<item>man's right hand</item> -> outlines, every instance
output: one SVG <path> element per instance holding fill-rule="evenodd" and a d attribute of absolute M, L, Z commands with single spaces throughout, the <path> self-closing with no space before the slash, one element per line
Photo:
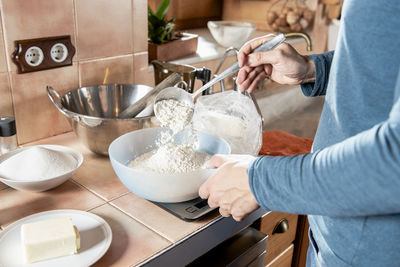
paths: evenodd
<path fill-rule="evenodd" d="M 267 37 L 261 37 L 248 41 L 240 50 L 238 54 L 238 61 L 241 68 L 239 71 L 236 82 L 240 87 L 241 91 L 248 90 L 246 91 L 252 92 L 264 78 L 270 77 L 272 80 L 281 84 L 286 84 L 297 85 L 303 83 L 315 81 L 315 65 L 309 57 L 300 55 L 292 46 L 284 42 L 272 50 L 264 52 L 252 53 L 251 52 L 260 45 L 271 39 L 274 36 L 269 36 Z"/>

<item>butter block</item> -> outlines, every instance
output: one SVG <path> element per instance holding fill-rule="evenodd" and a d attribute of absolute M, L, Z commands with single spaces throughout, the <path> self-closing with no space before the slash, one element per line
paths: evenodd
<path fill-rule="evenodd" d="M 61 217 L 63 218 L 58 218 L 39 221 L 31 223 L 23 224 L 21 228 L 21 234 L 22 244 L 25 255 L 25 259 L 26 263 L 31 263 L 48 259 L 69 255 L 76 254 L 80 247 L 80 237 L 77 228 L 73 225 L 70 217 Z"/>

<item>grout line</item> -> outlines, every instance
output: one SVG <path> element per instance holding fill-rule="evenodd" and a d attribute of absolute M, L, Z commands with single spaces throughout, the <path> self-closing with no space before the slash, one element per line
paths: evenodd
<path fill-rule="evenodd" d="M 134 35 L 135 31 L 135 27 L 134 20 L 135 22 L 134 15 L 134 1 L 136 0 L 132 0 L 130 1 L 131 9 L 131 27 L 131 50 L 133 54 L 135 50 L 135 46 L 134 42 L 135 40 Z"/>
<path fill-rule="evenodd" d="M 88 63 L 93 62 L 104 61 L 114 59 L 122 58 L 130 56 L 134 57 L 136 55 L 142 53 L 148 53 L 146 52 L 139 52 L 137 53 L 131 53 L 120 55 L 104 57 L 101 57 L 91 58 L 79 60 L 79 63 Z"/>
<path fill-rule="evenodd" d="M 121 195 L 114 197 L 107 201 L 107 203 L 109 203 L 117 199 L 129 194 L 130 193 L 132 192 L 128 191 L 126 192 L 121 194 Z"/>
<path fill-rule="evenodd" d="M 14 103 L 13 90 L 12 81 L 10 56 L 8 54 L 8 48 L 9 48 L 6 41 L 7 40 L 6 36 L 7 34 L 5 28 L 5 19 L 4 12 L 3 3 L 1 0 L 0 2 L 1 28 L 2 34 L 5 57 L 7 68 L 7 73 L 8 81 L 12 107 L 13 117 L 15 117 L 16 113 L 16 111 Z M 16 135 L 17 141 L 17 145 L 19 144 L 18 137 L 18 130 Z"/>
<path fill-rule="evenodd" d="M 74 0 L 72 1 L 73 7 L 73 15 L 74 31 L 74 35 L 75 51 L 75 55 L 77 67 L 78 75 L 78 88 L 81 87 L 81 80 L 80 63 L 79 58 L 80 60 L 78 45 L 78 36 L 79 32 L 78 32 L 77 13 L 76 0 Z"/>
<path fill-rule="evenodd" d="M 85 186 L 76 181 L 72 178 L 70 180 L 77 185 L 82 188 L 88 191 L 98 197 L 106 202 L 107 202 L 107 199 L 106 199 L 99 194 Z"/>
<path fill-rule="evenodd" d="M 152 227 L 151 227 L 143 222 L 137 218 L 134 217 L 128 213 L 124 211 L 119 207 L 116 205 L 112 203 L 107 203 L 112 206 L 118 210 L 122 213 L 129 217 L 135 221 L 139 223 L 151 231 L 164 239 L 169 242 L 173 244 L 175 244 L 175 241 L 169 239 L 169 238 Z"/>
<path fill-rule="evenodd" d="M 79 183 L 72 178 L 70 180 L 77 185 L 82 188 L 88 191 L 105 202 L 106 203 L 107 203 L 107 199 L 106 199 L 99 194 Z"/>
<path fill-rule="evenodd" d="M 72 178 L 70 180 L 74 183 L 81 187 L 90 192 L 101 199 L 102 200 L 106 202 L 104 203 L 108 203 L 118 198 L 130 193 L 130 191 L 128 191 L 112 198 L 108 200 L 103 196 L 95 191 L 91 189 L 86 186 L 81 184 L 77 181 Z"/>
<path fill-rule="evenodd" d="M 85 210 L 86 211 L 88 212 L 100 207 L 108 204 L 109 203 L 105 202 L 100 204 Z"/>

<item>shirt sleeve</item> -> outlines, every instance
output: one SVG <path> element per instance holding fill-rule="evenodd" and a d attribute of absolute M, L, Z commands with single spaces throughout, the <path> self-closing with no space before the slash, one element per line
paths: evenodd
<path fill-rule="evenodd" d="M 398 98 L 392 108 L 388 119 L 370 129 L 360 133 L 339 143 L 312 153 L 288 157 L 277 157 L 265 156 L 257 158 L 248 169 L 250 187 L 258 203 L 265 209 L 292 213 L 334 216 L 364 216 L 396 213 L 400 213 L 400 98 Z M 400 88 L 400 73 L 396 85 L 395 95 L 399 96 Z"/>
<path fill-rule="evenodd" d="M 309 97 L 325 95 L 328 83 L 331 64 L 333 59 L 334 51 L 330 51 L 322 54 L 317 54 L 309 55 L 309 58 L 315 63 L 316 78 L 314 83 L 307 83 L 301 84 L 301 88 L 304 95 Z"/>

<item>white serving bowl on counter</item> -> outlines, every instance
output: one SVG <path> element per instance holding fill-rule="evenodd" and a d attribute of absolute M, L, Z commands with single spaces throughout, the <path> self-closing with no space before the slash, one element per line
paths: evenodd
<path fill-rule="evenodd" d="M 210 30 L 211 34 L 218 44 L 224 47 L 234 47 L 238 49 L 247 41 L 248 41 L 251 36 L 255 30 L 257 26 L 253 23 L 244 21 L 208 21 L 207 25 L 209 30 Z"/>
<path fill-rule="evenodd" d="M 48 190 L 53 188 L 63 183 L 69 179 L 76 171 L 80 167 L 83 162 L 83 155 L 79 152 L 68 147 L 57 145 L 38 145 L 36 146 L 32 146 L 22 147 L 12 151 L 0 156 L 0 166 L 6 160 L 17 154 L 34 147 L 40 147 L 71 155 L 75 159 L 76 163 L 72 170 L 60 175 L 53 177 L 43 179 L 39 177 L 35 180 L 29 179 L 13 179 L 13 177 L 0 174 L 0 181 L 9 186 L 15 189 L 22 191 L 39 192 Z M 25 167 L 24 166 L 24 162 L 21 162 L 21 168 Z"/>
<path fill-rule="evenodd" d="M 142 171 L 128 167 L 129 163 L 135 158 L 156 148 L 155 143 L 161 132 L 167 129 L 158 127 L 138 130 L 123 135 L 112 142 L 109 148 L 109 157 L 113 168 L 118 177 L 125 186 L 132 192 L 139 196 L 152 201 L 168 203 L 187 201 L 198 197 L 198 189 L 211 175 L 215 173 L 215 169 L 200 169 L 192 172 L 171 174 L 160 174 Z M 206 152 L 211 155 L 218 154 L 230 154 L 230 146 L 225 140 L 219 137 L 205 133 L 197 132 L 199 143 L 198 151 Z M 180 143 L 187 138 L 187 133 L 182 133 L 174 137 L 176 142 Z"/>

